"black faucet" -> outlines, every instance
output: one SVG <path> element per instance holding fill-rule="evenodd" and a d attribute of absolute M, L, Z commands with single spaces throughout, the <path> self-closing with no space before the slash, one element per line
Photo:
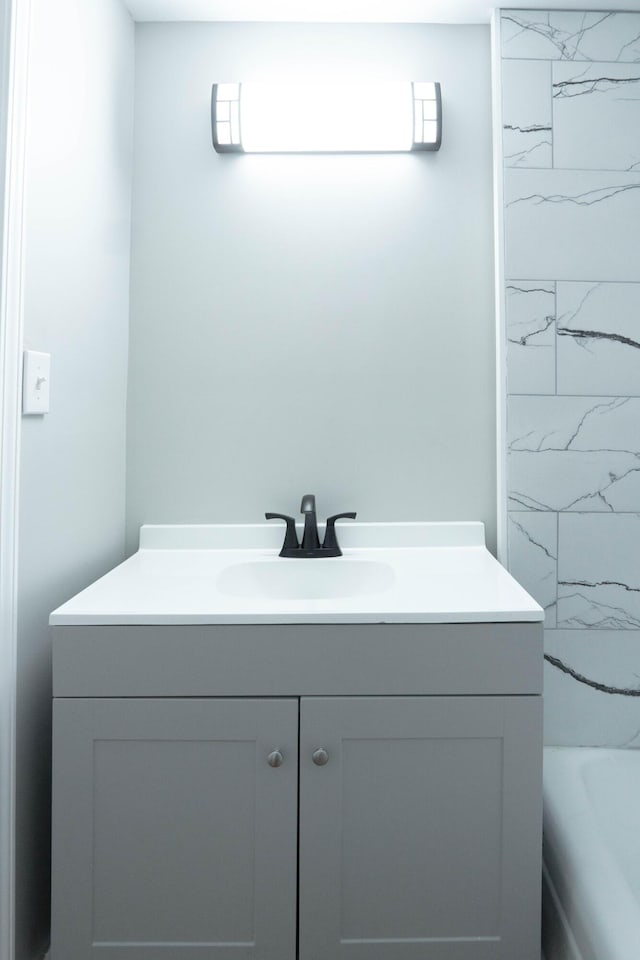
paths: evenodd
<path fill-rule="evenodd" d="M 356 512 L 343 512 L 327 518 L 324 541 L 321 546 L 318 532 L 315 497 L 312 493 L 303 496 L 300 508 L 300 512 L 304 515 L 304 530 L 301 544 L 298 542 L 294 518 L 282 514 L 270 512 L 265 513 L 265 519 L 283 519 L 286 524 L 285 538 L 279 556 L 289 558 L 315 558 L 338 557 L 342 555 L 337 539 L 335 525 L 336 520 L 343 518 L 356 519 Z"/>

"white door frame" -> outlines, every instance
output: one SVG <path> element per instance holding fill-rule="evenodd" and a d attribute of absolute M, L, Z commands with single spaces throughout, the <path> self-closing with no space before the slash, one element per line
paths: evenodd
<path fill-rule="evenodd" d="M 24 276 L 24 163 L 26 130 L 30 0 L 0 0 L 0 183 L 0 471 L 0 960 L 15 960 L 15 832 L 17 601 L 18 521 L 18 493 L 21 411 L 21 385 Z"/>

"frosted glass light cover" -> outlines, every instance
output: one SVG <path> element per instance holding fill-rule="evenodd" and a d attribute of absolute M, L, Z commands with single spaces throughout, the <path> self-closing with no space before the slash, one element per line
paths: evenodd
<path fill-rule="evenodd" d="M 212 95 L 212 122 L 214 147 L 219 152 L 269 153 L 396 152 L 440 149 L 440 85 L 432 82 L 369 82 L 356 83 L 270 83 L 214 84 Z"/>

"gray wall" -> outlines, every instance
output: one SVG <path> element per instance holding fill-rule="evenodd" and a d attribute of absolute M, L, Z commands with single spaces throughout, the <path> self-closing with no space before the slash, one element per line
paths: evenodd
<path fill-rule="evenodd" d="M 505 11 L 502 16 L 502 71 L 505 183 L 505 239 L 508 400 L 509 567 L 546 609 L 545 649 L 549 657 L 545 677 L 546 742 L 559 744 L 637 746 L 640 741 L 640 710 L 637 692 L 640 669 L 640 277 L 640 13 Z"/>
<path fill-rule="evenodd" d="M 9 13 L 7 0 L 0 0 L 0 76 L 5 89 L 0 99 L 0 197 L 2 201 L 2 210 L 4 206 L 4 199 L 6 171 L 5 166 L 6 160 L 5 155 L 7 143 L 7 107 L 6 86 L 8 85 L 9 41 L 10 34 Z M 2 254 L 3 231 L 0 231 L 0 257 Z"/>
<path fill-rule="evenodd" d="M 51 411 L 47 416 L 23 418 L 20 492 L 17 795 L 17 960 L 33 960 L 44 952 L 48 936 L 50 764 L 50 638 L 47 624 L 49 611 L 121 559 L 124 551 L 125 423 L 130 227 L 134 26 L 119 0 L 33 0 L 26 176 L 26 255 L 25 346 L 52 353 Z"/>
<path fill-rule="evenodd" d="M 361 519 L 483 519 L 492 545 L 495 537 L 495 400 L 489 27 L 482 26 L 215 24 L 139 24 L 136 28 L 134 203 L 128 434 L 128 548 L 135 548 L 138 525 L 148 522 L 258 521 L 265 509 L 297 511 L 302 492 L 316 492 L 321 513 L 356 508 Z M 443 93 L 444 126 L 442 150 L 434 155 L 258 157 L 218 156 L 212 149 L 208 115 L 212 81 L 307 76 L 324 71 L 341 77 L 376 72 L 380 77 L 440 80 Z"/>

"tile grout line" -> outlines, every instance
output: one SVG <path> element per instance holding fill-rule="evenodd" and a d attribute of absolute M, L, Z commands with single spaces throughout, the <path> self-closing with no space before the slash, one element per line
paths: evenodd
<path fill-rule="evenodd" d="M 558 285 L 559 281 L 556 279 L 554 282 L 554 352 L 555 374 L 555 395 L 558 396 Z"/>

